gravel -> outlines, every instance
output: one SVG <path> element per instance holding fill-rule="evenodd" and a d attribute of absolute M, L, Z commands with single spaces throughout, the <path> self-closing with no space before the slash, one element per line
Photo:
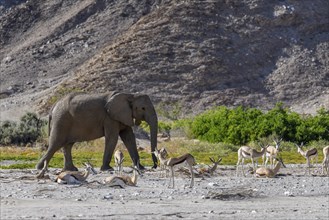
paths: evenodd
<path fill-rule="evenodd" d="M 190 178 L 180 171 L 175 171 L 175 189 L 168 188 L 169 177 L 159 177 L 159 171 L 148 170 L 138 177 L 137 187 L 128 186 L 123 189 L 114 188 L 101 184 L 102 180 L 106 177 L 114 174 L 107 172 L 100 172 L 87 178 L 88 183 L 80 185 L 61 185 L 54 182 L 55 174 L 59 169 L 51 168 L 48 173 L 51 179 L 35 180 L 36 170 L 0 170 L 1 194 L 1 219 L 134 219 L 175 219 L 179 218 L 196 219 L 263 219 L 267 218 L 274 219 L 329 219 L 329 182 L 327 177 L 320 174 L 320 168 L 315 168 L 312 175 L 306 175 L 304 165 L 289 165 L 282 169 L 276 178 L 255 178 L 251 173 L 244 177 L 235 175 L 235 170 L 233 166 L 220 166 L 212 177 L 195 178 L 195 188 L 188 188 Z M 131 168 L 125 167 L 126 173 Z"/>

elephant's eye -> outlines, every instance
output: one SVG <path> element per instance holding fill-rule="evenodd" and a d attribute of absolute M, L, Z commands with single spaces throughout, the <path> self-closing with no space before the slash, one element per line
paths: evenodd
<path fill-rule="evenodd" d="M 145 111 L 145 107 L 142 107 L 142 110 Z"/>

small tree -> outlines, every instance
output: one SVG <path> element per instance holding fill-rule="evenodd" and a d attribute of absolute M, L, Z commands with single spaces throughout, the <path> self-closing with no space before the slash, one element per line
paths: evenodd
<path fill-rule="evenodd" d="M 0 130 L 0 144 L 2 145 L 17 144 L 24 144 L 31 143 L 35 142 L 38 138 L 42 136 L 42 132 L 41 128 L 46 124 L 46 121 L 39 118 L 37 116 L 35 113 L 27 113 L 23 116 L 22 116 L 19 123 L 14 122 L 10 121 L 5 121 L 1 123 Z"/>

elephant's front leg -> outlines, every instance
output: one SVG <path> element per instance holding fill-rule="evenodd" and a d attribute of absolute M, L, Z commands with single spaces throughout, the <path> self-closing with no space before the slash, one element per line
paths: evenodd
<path fill-rule="evenodd" d="M 63 147 L 64 157 L 64 170 L 77 171 L 78 169 L 74 166 L 72 158 L 72 148 L 74 143 L 70 143 Z"/>
<path fill-rule="evenodd" d="M 112 171 L 114 170 L 110 165 L 110 164 L 113 154 L 115 148 L 118 140 L 118 134 L 114 135 L 112 132 L 111 134 L 105 135 L 105 146 L 103 158 L 103 163 L 101 167 L 101 170 L 103 171 L 110 170 L 108 171 Z"/>
<path fill-rule="evenodd" d="M 135 167 L 136 165 L 139 169 L 144 170 L 145 168 L 139 162 L 139 155 L 137 149 L 136 139 L 132 128 L 131 127 L 127 127 L 123 130 L 121 130 L 119 134 L 122 140 L 127 148 L 131 158 L 133 161 Z"/>

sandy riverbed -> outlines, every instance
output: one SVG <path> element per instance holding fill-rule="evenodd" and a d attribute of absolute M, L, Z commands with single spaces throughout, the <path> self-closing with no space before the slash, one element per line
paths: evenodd
<path fill-rule="evenodd" d="M 159 172 L 147 171 L 138 179 L 137 187 L 127 187 L 123 189 L 113 188 L 98 183 L 111 174 L 107 172 L 101 172 L 88 178 L 89 183 L 81 185 L 60 185 L 53 181 L 55 174 L 59 169 L 49 169 L 50 180 L 41 180 L 31 179 L 37 170 L 0 170 L 1 176 L 0 180 L 1 186 L 1 219 L 134 219 L 175 219 L 179 218 L 192 219 L 329 219 L 329 177 L 321 176 L 318 170 L 314 170 L 315 175 L 304 175 L 304 165 L 287 165 L 287 168 L 280 169 L 280 174 L 277 178 L 269 179 L 259 179 L 250 174 L 245 177 L 236 177 L 234 166 L 220 166 L 215 175 L 210 177 L 196 178 L 194 188 L 185 187 L 189 184 L 190 179 L 181 172 L 176 171 L 175 189 L 168 188 L 169 178 L 159 177 Z M 124 170 L 129 171 L 127 166 Z"/>

